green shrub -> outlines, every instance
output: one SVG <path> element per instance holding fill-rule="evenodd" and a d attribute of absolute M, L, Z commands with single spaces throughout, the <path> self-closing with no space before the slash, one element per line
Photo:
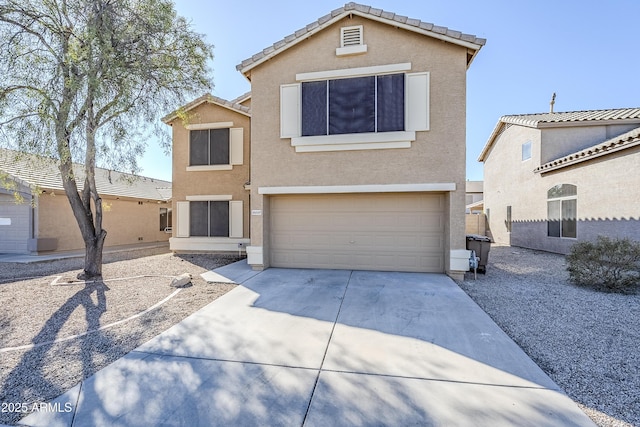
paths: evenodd
<path fill-rule="evenodd" d="M 596 242 L 582 242 L 574 244 L 567 258 L 570 279 L 575 285 L 585 286 L 604 291 L 628 293 L 636 291 L 640 288 L 640 242 L 632 241 L 628 239 L 612 239 L 607 237 L 599 236 Z"/>

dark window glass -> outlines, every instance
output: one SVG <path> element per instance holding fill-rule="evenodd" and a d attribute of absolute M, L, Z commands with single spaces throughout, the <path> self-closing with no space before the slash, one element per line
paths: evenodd
<path fill-rule="evenodd" d="M 377 76 L 377 132 L 404 131 L 405 91 L 404 74 L 395 74 L 393 75 Z"/>
<path fill-rule="evenodd" d="M 210 130 L 210 165 L 229 164 L 229 128 L 223 129 L 214 129 Z"/>
<path fill-rule="evenodd" d="M 573 199 L 568 200 L 562 200 L 562 237 L 573 238 L 577 238 L 577 200 Z"/>
<path fill-rule="evenodd" d="M 210 204 L 210 237 L 229 237 L 229 203 L 226 201 L 211 201 Z"/>
<path fill-rule="evenodd" d="M 354 133 L 375 132 L 375 76 L 365 77 L 331 80 L 329 82 L 329 134 L 345 134 Z"/>
<path fill-rule="evenodd" d="M 192 130 L 190 133 L 190 166 L 212 165 L 229 164 L 229 138 L 230 130 L 226 128 L 224 129 L 198 130 Z"/>
<path fill-rule="evenodd" d="M 194 166 L 203 165 L 208 165 L 209 157 L 209 130 L 194 130 L 190 132 L 190 165 Z"/>
<path fill-rule="evenodd" d="M 505 223 L 508 233 L 512 231 L 512 208 L 511 206 L 507 206 L 506 220 Z"/>
<path fill-rule="evenodd" d="M 229 201 L 190 201 L 190 236 L 217 237 L 229 237 Z"/>
<path fill-rule="evenodd" d="M 168 225 L 168 209 L 166 208 L 160 208 L 160 231 L 164 231 L 165 229 Z"/>
<path fill-rule="evenodd" d="M 327 81 L 320 81 L 318 82 L 306 82 L 302 83 L 302 136 L 327 135 Z"/>
<path fill-rule="evenodd" d="M 190 228 L 190 236 L 208 236 L 209 229 L 208 220 L 209 202 L 205 201 L 192 201 L 189 206 Z"/>

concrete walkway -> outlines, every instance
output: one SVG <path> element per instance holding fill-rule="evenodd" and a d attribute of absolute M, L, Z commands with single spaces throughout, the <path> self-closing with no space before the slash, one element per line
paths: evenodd
<path fill-rule="evenodd" d="M 357 271 L 270 269 L 260 273 L 250 270 L 244 261 L 217 269 L 215 273 L 243 284 L 96 374 L 50 403 L 47 411 L 32 414 L 21 422 L 30 426 L 310 426 L 418 425 L 423 426 L 591 426 L 595 425 L 457 285 L 443 274 L 389 273 Z"/>
<path fill-rule="evenodd" d="M 26 264 L 72 258 L 83 258 L 85 255 L 85 250 L 45 252 L 38 254 L 0 254 L 0 263 L 15 263 Z M 149 243 L 143 243 L 127 245 L 110 246 L 103 249 L 103 254 L 141 250 L 153 248 L 166 248 L 169 252 L 169 242 L 151 242 Z"/>

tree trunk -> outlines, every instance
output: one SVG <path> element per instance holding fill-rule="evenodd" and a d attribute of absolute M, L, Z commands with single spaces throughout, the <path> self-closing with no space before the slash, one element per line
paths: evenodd
<path fill-rule="evenodd" d="M 100 230 L 99 234 L 92 239 L 85 240 L 85 256 L 84 271 L 78 275 L 78 278 L 82 280 L 100 280 L 102 277 L 102 262 L 103 248 L 107 232 L 104 230 Z"/>

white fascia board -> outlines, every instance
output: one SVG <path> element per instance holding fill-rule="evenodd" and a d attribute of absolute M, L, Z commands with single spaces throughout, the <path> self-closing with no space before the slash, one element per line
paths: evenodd
<path fill-rule="evenodd" d="M 366 67 L 320 71 L 316 72 L 300 73 L 296 74 L 296 81 L 303 81 L 324 80 L 328 79 L 352 77 L 395 73 L 411 70 L 412 64 L 410 63 L 400 63 L 396 64 L 390 64 Z"/>
<path fill-rule="evenodd" d="M 232 195 L 192 195 L 190 196 L 186 196 L 186 200 L 189 201 L 228 201 L 232 200 Z"/>
<path fill-rule="evenodd" d="M 392 184 L 370 185 L 347 185 L 325 186 L 304 186 L 270 187 L 258 187 L 258 194 L 269 195 L 300 194 L 333 194 L 356 193 L 374 193 L 407 192 L 447 192 L 456 190 L 456 183 L 422 183 L 420 184 Z"/>

